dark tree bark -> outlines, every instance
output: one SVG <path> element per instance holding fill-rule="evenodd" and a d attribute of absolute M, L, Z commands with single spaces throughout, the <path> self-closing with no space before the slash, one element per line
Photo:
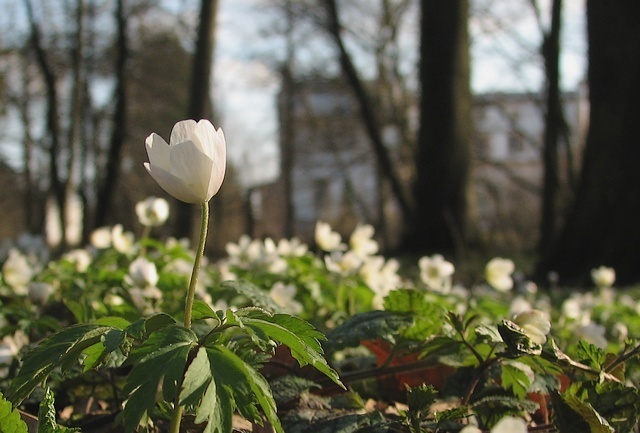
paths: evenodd
<path fill-rule="evenodd" d="M 543 38 L 542 53 L 545 67 L 546 85 L 546 99 L 545 128 L 543 144 L 543 159 L 544 167 L 542 201 L 542 209 L 539 245 L 539 254 L 543 255 L 548 252 L 557 233 L 557 221 L 561 210 L 560 206 L 561 188 L 558 145 L 561 138 L 567 136 L 563 132 L 566 127 L 562 107 L 560 89 L 560 74 L 559 61 L 562 0 L 552 0 L 551 23 L 548 31 L 543 32 Z"/>
<path fill-rule="evenodd" d="M 378 120 L 374 110 L 374 106 L 344 45 L 341 34 L 341 28 L 335 0 L 325 0 L 328 21 L 327 28 L 338 50 L 341 69 L 357 100 L 366 132 L 370 140 L 380 170 L 383 176 L 388 182 L 394 198 L 398 204 L 404 220 L 409 220 L 412 213 L 410 199 L 405 191 L 387 150 L 383 142 Z"/>
<path fill-rule="evenodd" d="M 633 0 L 618 0 L 611 2 L 587 0 L 587 34 L 589 49 L 588 79 L 590 90 L 590 129 L 587 137 L 580 182 L 573 205 L 569 213 L 559 240 L 549 255 L 542 258 L 538 271 L 541 276 L 551 269 L 557 271 L 561 280 L 567 283 L 585 282 L 591 268 L 602 265 L 615 267 L 620 285 L 640 281 L 640 267 L 637 262 L 640 249 L 640 178 L 637 173 L 640 162 L 640 129 L 637 124 L 640 111 L 640 34 L 637 30 L 637 24 L 640 20 L 640 2 Z"/>
<path fill-rule="evenodd" d="M 49 161 L 49 168 L 50 188 L 54 196 L 59 211 L 58 218 L 61 231 L 61 243 L 60 248 L 64 250 L 66 220 L 65 216 L 66 202 L 66 198 L 65 185 L 60 176 L 60 172 L 58 159 L 60 152 L 60 123 L 58 102 L 57 79 L 45 51 L 42 45 L 40 29 L 34 17 L 32 6 L 30 0 L 25 0 L 26 7 L 31 29 L 31 40 L 38 65 L 43 77 L 46 91 L 46 132 L 47 139 L 46 146 L 48 151 Z"/>
<path fill-rule="evenodd" d="M 212 63 L 215 44 L 215 26 L 218 4 L 218 0 L 201 0 L 200 18 L 195 51 L 193 58 L 192 71 L 187 117 L 196 120 L 212 117 L 213 113 L 212 102 L 210 96 L 210 91 L 212 79 Z M 177 237 L 185 237 L 192 238 L 194 234 L 194 206 L 188 203 L 178 202 L 176 206 L 176 220 L 175 233 Z"/>
<path fill-rule="evenodd" d="M 459 254 L 465 235 L 467 204 L 467 189 L 470 163 L 471 113 L 470 67 L 468 31 L 468 1 L 421 0 L 421 30 L 419 79 L 421 84 L 420 125 L 416 154 L 416 177 L 414 188 L 415 214 L 406 245 L 415 251 L 426 252 L 439 252 L 445 254 Z"/>
<path fill-rule="evenodd" d="M 113 123 L 104 176 L 98 192 L 95 214 L 95 226 L 98 227 L 106 224 L 112 204 L 114 193 L 119 176 L 123 145 L 126 137 L 128 128 L 127 121 L 128 104 L 127 93 L 127 66 L 129 55 L 129 45 L 127 27 L 127 19 L 124 9 L 124 0 L 118 0 L 115 15 L 117 26 L 116 57 L 116 72 L 115 105 L 113 115 Z"/>

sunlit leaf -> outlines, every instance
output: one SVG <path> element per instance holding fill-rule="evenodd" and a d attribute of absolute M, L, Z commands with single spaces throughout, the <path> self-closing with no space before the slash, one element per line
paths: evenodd
<path fill-rule="evenodd" d="M 47 387 L 45 393 L 45 395 L 39 407 L 38 418 L 38 433 L 69 433 L 78 432 L 81 430 L 78 429 L 61 426 L 57 423 L 54 396 L 53 391 Z M 0 431 L 5 432 L 1 428 Z"/>
<path fill-rule="evenodd" d="M 155 404 L 157 391 L 162 385 L 162 394 L 165 401 L 171 401 L 175 398 L 184 373 L 189 352 L 197 343 L 197 337 L 194 332 L 189 329 L 176 325 L 170 325 L 162 328 L 155 332 L 139 347 L 133 350 L 127 362 L 135 365 L 128 376 L 123 392 L 130 395 L 127 401 L 122 415 L 126 431 L 133 431 L 145 413 L 149 413 Z"/>
<path fill-rule="evenodd" d="M 0 391 L 0 432 L 7 433 L 28 433 L 28 427 L 22 420 L 18 411 L 13 409 L 10 401 L 5 399 Z"/>

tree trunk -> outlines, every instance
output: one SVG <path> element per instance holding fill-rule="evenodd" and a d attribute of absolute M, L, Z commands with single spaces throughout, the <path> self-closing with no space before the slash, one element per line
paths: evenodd
<path fill-rule="evenodd" d="M 105 171 L 98 193 L 95 215 L 95 226 L 98 227 L 106 224 L 113 200 L 113 196 L 119 176 L 122 150 L 127 131 L 127 113 L 128 109 L 127 92 L 127 66 L 129 55 L 129 48 L 126 15 L 124 9 L 124 0 L 118 0 L 116 10 L 117 33 L 116 52 L 116 82 L 112 132 L 110 140 Z"/>
<path fill-rule="evenodd" d="M 407 244 L 412 250 L 421 252 L 460 253 L 465 234 L 467 203 L 467 191 L 470 161 L 471 115 L 470 66 L 468 30 L 468 1 L 421 0 L 421 32 L 419 77 L 422 89 L 420 107 L 420 125 L 416 155 L 416 178 L 414 186 L 415 213 Z"/>
<path fill-rule="evenodd" d="M 61 180 L 58 160 L 60 152 L 60 123 L 58 107 L 58 97 L 56 77 L 52 69 L 41 41 L 40 29 L 35 19 L 30 0 L 25 0 L 26 7 L 31 29 L 31 39 L 35 53 L 37 62 L 44 80 L 47 98 L 46 107 L 46 126 L 48 141 L 49 170 L 50 188 L 54 196 L 56 204 L 58 208 L 58 221 L 60 228 L 61 244 L 59 248 L 64 250 L 65 236 L 65 216 L 66 202 L 64 182 Z"/>
<path fill-rule="evenodd" d="M 366 132 L 369 137 L 381 172 L 389 183 L 394 198 L 398 204 L 404 220 L 409 220 L 412 213 L 410 201 L 393 164 L 388 151 L 384 144 L 380 130 L 380 125 L 374 110 L 372 102 L 343 43 L 341 35 L 341 27 L 337 11 L 335 0 L 325 0 L 328 19 L 328 30 L 339 52 L 339 60 L 343 74 L 351 87 L 357 100 Z"/>
<path fill-rule="evenodd" d="M 546 105 L 543 153 L 544 172 L 543 180 L 542 209 L 539 246 L 539 254 L 543 255 L 547 253 L 556 235 L 557 229 L 557 221 L 560 210 L 559 203 L 561 185 L 559 173 L 558 148 L 559 138 L 567 136 L 561 132 L 565 125 L 560 94 L 560 76 L 559 61 L 562 0 L 552 0 L 551 23 L 550 30 L 543 35 L 542 55 L 544 60 L 546 80 Z"/>
<path fill-rule="evenodd" d="M 640 225 L 637 220 L 640 213 L 640 178 L 637 173 L 640 162 L 640 129 L 637 124 L 640 111 L 640 34 L 637 30 L 637 24 L 640 20 L 640 2 L 633 0 L 618 0 L 611 2 L 587 0 L 587 35 L 589 47 L 588 77 L 590 89 L 590 128 L 587 138 L 580 181 L 574 202 L 559 240 L 549 255 L 542 258 L 538 271 L 541 276 L 551 270 L 556 270 L 564 283 L 584 283 L 593 267 L 604 265 L 614 267 L 620 284 L 640 281 L 640 269 L 637 256 L 640 243 Z"/>
<path fill-rule="evenodd" d="M 201 0 L 200 21 L 197 35 L 196 48 L 193 58 L 192 73 L 190 85 L 189 103 L 187 117 L 196 120 L 210 117 L 214 114 L 210 95 L 212 76 L 212 69 L 213 53 L 215 45 L 215 26 L 218 4 L 218 0 Z M 194 206 L 188 203 L 178 202 L 176 206 L 176 212 L 177 216 L 174 230 L 177 237 L 193 238 L 195 234 L 194 228 L 198 226 L 194 222 Z"/>

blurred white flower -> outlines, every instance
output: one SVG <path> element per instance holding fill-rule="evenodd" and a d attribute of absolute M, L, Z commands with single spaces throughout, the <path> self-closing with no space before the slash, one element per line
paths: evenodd
<path fill-rule="evenodd" d="M 528 433 L 527 423 L 521 418 L 514 417 L 510 416 L 506 416 L 496 423 L 490 431 L 492 433 Z"/>
<path fill-rule="evenodd" d="M 300 241 L 301 240 L 295 237 L 288 240 L 283 238 L 278 241 L 277 248 L 278 254 L 284 257 L 300 257 L 306 254 L 308 250 L 308 246 Z"/>
<path fill-rule="evenodd" d="M 526 311 L 519 314 L 513 318 L 513 322 L 522 328 L 525 333 L 534 343 L 542 345 L 547 341 L 547 336 L 551 329 L 551 323 L 544 312 L 537 310 L 529 310 L 531 311 Z"/>
<path fill-rule="evenodd" d="M 358 225 L 352 233 L 350 237 L 349 244 L 352 251 L 361 257 L 366 257 L 371 256 L 377 253 L 379 248 L 378 243 L 373 238 L 374 233 L 375 231 L 372 225 L 367 224 L 365 225 Z"/>
<path fill-rule="evenodd" d="M 6 335 L 0 342 L 0 364 L 9 364 L 13 358 L 17 356 L 19 352 L 23 347 L 29 343 L 29 339 L 27 335 L 21 330 L 17 330 L 13 335 Z"/>
<path fill-rule="evenodd" d="M 629 333 L 627 326 L 625 324 L 618 322 L 616 322 L 613 327 L 611 332 L 614 337 L 620 342 L 624 342 L 627 337 L 628 337 Z"/>
<path fill-rule="evenodd" d="M 423 283 L 427 285 L 431 290 L 445 294 L 450 292 L 451 288 L 451 278 L 455 270 L 454 265 L 444 259 L 442 255 L 436 254 L 430 257 L 426 256 L 419 258 L 420 277 Z"/>
<path fill-rule="evenodd" d="M 577 337 L 586 341 L 602 349 L 606 349 L 608 342 L 605 336 L 606 330 L 604 326 L 591 322 L 590 323 L 579 327 L 579 328 L 574 331 Z"/>
<path fill-rule="evenodd" d="M 145 168 L 162 188 L 168 193 L 179 200 L 189 203 L 206 203 L 219 191 L 225 175 L 226 167 L 226 143 L 222 129 L 217 129 L 207 120 L 203 119 L 198 121 L 188 119 L 176 123 L 171 132 L 169 144 L 157 134 L 153 133 L 146 138 L 145 145 L 150 162 L 144 164 Z"/>
<path fill-rule="evenodd" d="M 85 249 L 75 249 L 65 253 L 62 257 L 62 259 L 66 260 L 75 265 L 77 271 L 81 273 L 86 272 L 88 268 L 91 263 L 92 259 L 91 253 Z"/>
<path fill-rule="evenodd" d="M 315 228 L 315 241 L 319 248 L 326 252 L 330 252 L 344 250 L 346 246 L 342 243 L 342 239 L 340 234 L 332 230 L 329 224 L 322 221 L 317 221 Z"/>
<path fill-rule="evenodd" d="M 515 316 L 519 314 L 532 309 L 531 303 L 521 296 L 517 296 L 512 299 L 509 312 L 510 316 Z"/>
<path fill-rule="evenodd" d="M 591 270 L 591 277 L 594 283 L 597 288 L 607 288 L 612 287 L 616 279 L 615 270 L 612 268 L 604 266 L 600 266 Z"/>
<path fill-rule="evenodd" d="M 125 300 L 119 295 L 114 293 L 107 293 L 104 298 L 103 300 L 104 304 L 113 307 L 119 306 L 125 304 Z"/>
<path fill-rule="evenodd" d="M 482 433 L 482 429 L 481 431 L 477 426 L 473 425 L 468 425 L 461 429 L 459 433 Z"/>
<path fill-rule="evenodd" d="M 55 289 L 53 285 L 45 282 L 30 282 L 28 288 L 28 296 L 31 302 L 35 304 L 42 305 L 46 304 L 50 296 L 54 293 Z"/>
<path fill-rule="evenodd" d="M 134 287 L 128 290 L 134 305 L 144 314 L 148 314 L 154 311 L 151 304 L 149 301 L 154 301 L 158 300 L 162 298 L 162 292 L 156 287 L 152 286 L 148 286 L 143 288 L 139 287 Z"/>
<path fill-rule="evenodd" d="M 485 279 L 493 288 L 499 291 L 504 292 L 511 290 L 513 287 L 513 280 L 511 275 L 515 271 L 515 266 L 513 260 L 496 257 L 491 260 L 486 264 L 485 271 Z"/>
<path fill-rule="evenodd" d="M 27 287 L 34 275 L 34 271 L 27 259 L 19 250 L 14 248 L 9 251 L 9 255 L 2 268 L 2 275 L 4 280 L 13 290 L 16 295 L 25 295 L 29 292 Z"/>
<path fill-rule="evenodd" d="M 92 246 L 98 249 L 106 249 L 112 246 L 111 233 L 111 227 L 101 227 L 96 229 L 91 233 L 90 238 L 90 242 Z"/>
<path fill-rule="evenodd" d="M 295 286 L 291 284 L 286 285 L 281 282 L 277 282 L 270 288 L 269 294 L 272 300 L 285 311 L 290 314 L 297 315 L 303 311 L 303 305 L 295 299 L 295 297 L 297 290 Z"/>
<path fill-rule="evenodd" d="M 169 203 L 164 199 L 151 196 L 137 203 L 135 207 L 135 211 L 140 222 L 143 226 L 150 227 L 160 226 L 165 223 L 169 216 Z"/>
<path fill-rule="evenodd" d="M 352 251 L 343 252 L 341 251 L 335 251 L 324 257 L 326 267 L 330 271 L 345 276 L 352 275 L 358 271 L 363 262 L 361 257 L 356 254 Z"/>
<path fill-rule="evenodd" d="M 125 277 L 125 281 L 132 286 L 140 288 L 151 287 L 155 287 L 159 279 L 156 265 L 143 257 L 137 257 L 129 266 L 129 273 Z"/>
<path fill-rule="evenodd" d="M 383 298 L 392 290 L 397 289 L 400 285 L 401 279 L 397 272 L 399 268 L 399 262 L 394 259 L 385 260 L 383 256 L 373 256 L 366 258 L 362 266 L 359 271 L 360 275 L 375 295 L 371 306 L 376 309 L 383 309 Z"/>
<path fill-rule="evenodd" d="M 264 244 L 259 240 L 253 240 L 246 234 L 240 237 L 238 243 L 234 243 L 230 242 L 226 244 L 225 248 L 228 255 L 230 264 L 243 267 L 247 267 L 259 261 L 263 255 Z"/>
<path fill-rule="evenodd" d="M 135 243 L 135 239 L 132 232 L 125 232 L 121 224 L 116 224 L 113 228 L 111 232 L 111 238 L 113 247 L 119 252 L 123 254 L 129 254 L 133 252 Z"/>

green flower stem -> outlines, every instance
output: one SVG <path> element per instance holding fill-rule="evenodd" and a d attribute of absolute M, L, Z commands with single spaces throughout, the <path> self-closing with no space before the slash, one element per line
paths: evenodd
<path fill-rule="evenodd" d="M 194 264 L 186 297 L 184 319 L 184 326 L 189 329 L 191 328 L 192 309 L 195 297 L 195 291 L 201 264 L 201 260 L 204 254 L 209 222 L 209 203 L 207 202 L 201 204 L 201 228 L 198 247 L 196 253 Z M 183 408 L 179 403 L 179 394 L 175 399 L 169 432 L 172 433 L 179 433 L 183 412 Z"/>
<path fill-rule="evenodd" d="M 195 297 L 195 293 L 200 267 L 202 256 L 203 258 L 207 235 L 209 219 L 209 205 L 207 201 L 201 205 L 201 228 L 199 241 L 189 286 L 187 294 L 184 317 L 184 326 L 187 328 L 191 328 L 191 324 L 192 310 Z"/>

